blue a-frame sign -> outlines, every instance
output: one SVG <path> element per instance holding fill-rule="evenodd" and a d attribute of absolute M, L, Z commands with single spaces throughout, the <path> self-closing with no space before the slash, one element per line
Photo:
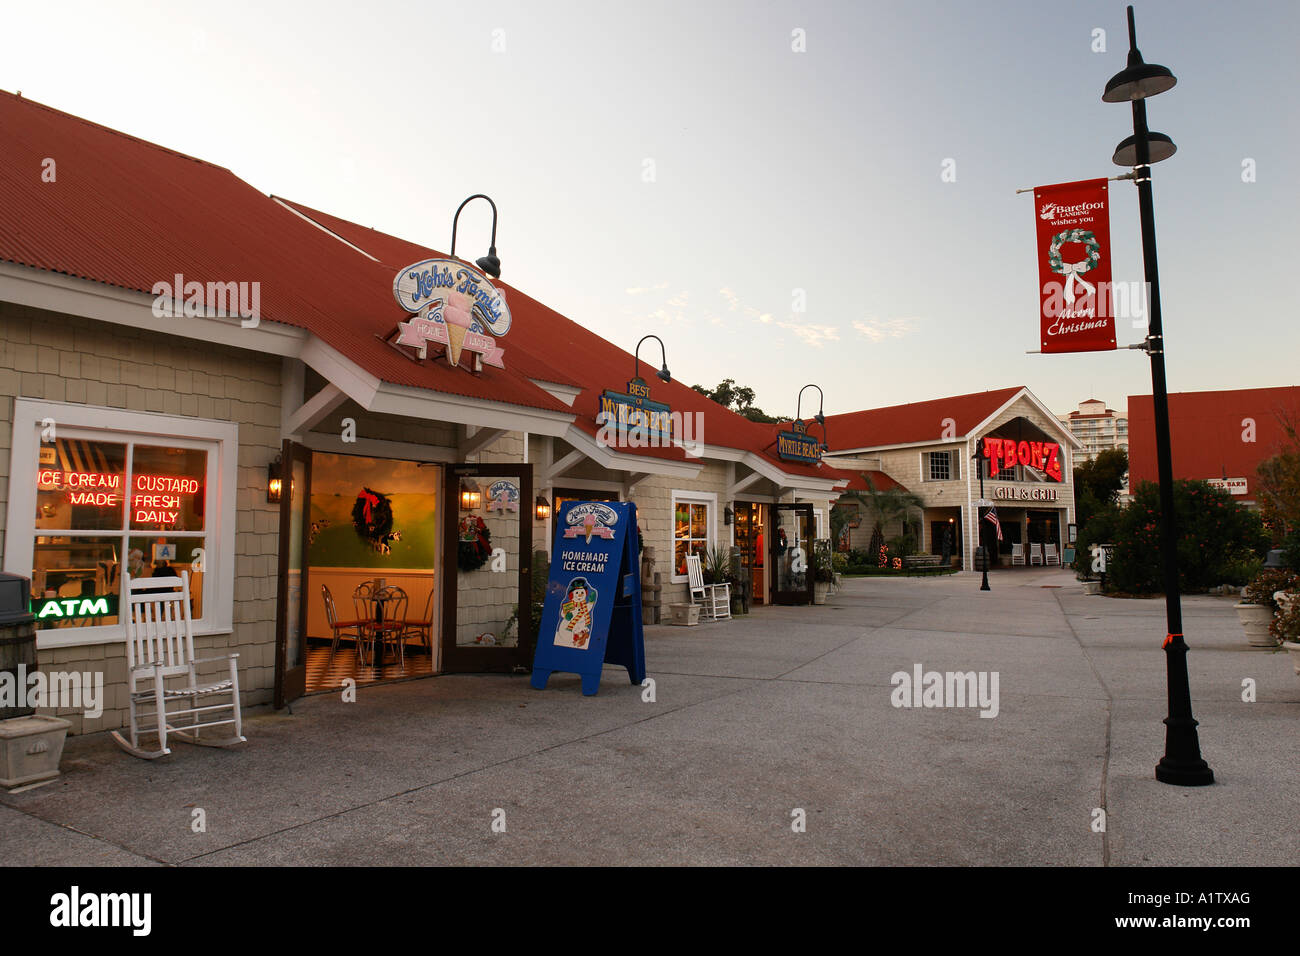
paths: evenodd
<path fill-rule="evenodd" d="M 638 529 L 634 502 L 565 501 L 556 517 L 556 528 L 544 609 L 536 644 L 531 683 L 536 689 L 544 689 L 552 672 L 576 673 L 580 676 L 583 695 L 597 694 L 604 662 L 626 666 L 632 684 L 641 684 L 645 678 Z"/>

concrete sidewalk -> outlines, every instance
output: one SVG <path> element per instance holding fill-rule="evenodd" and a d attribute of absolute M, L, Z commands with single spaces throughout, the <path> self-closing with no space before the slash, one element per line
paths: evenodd
<path fill-rule="evenodd" d="M 992 592 L 978 591 L 979 576 L 849 580 L 824 608 L 764 608 L 726 624 L 647 628 L 647 661 L 656 699 L 649 703 L 621 669 L 608 668 L 598 697 L 582 698 L 577 677 L 555 675 L 543 693 L 519 676 L 449 676 L 360 690 L 356 704 L 332 694 L 302 699 L 288 712 L 249 715 L 244 748 L 226 751 L 176 745 L 171 756 L 152 763 L 129 758 L 105 735 L 69 739 L 58 783 L 0 799 L 0 860 L 9 865 L 229 864 L 852 864 L 1291 865 L 1300 857 L 1298 748 L 1300 685 L 1286 654 L 1249 649 L 1228 598 L 1184 598 L 1192 691 L 1204 755 L 1217 775 L 1215 787 L 1182 790 L 1156 783 L 1152 771 L 1163 750 L 1165 703 L 1163 601 L 1085 597 L 1069 571 L 1037 570 L 991 575 Z M 890 675 L 919 665 L 926 671 L 997 671 L 1000 713 L 986 720 L 973 708 L 894 708 Z M 1257 681 L 1258 702 L 1241 701 L 1243 678 Z M 1092 832 L 1093 808 L 1107 810 L 1107 833 Z M 806 833 L 791 830 L 796 807 L 806 812 Z M 191 831 L 197 808 L 206 814 L 206 832 Z"/>

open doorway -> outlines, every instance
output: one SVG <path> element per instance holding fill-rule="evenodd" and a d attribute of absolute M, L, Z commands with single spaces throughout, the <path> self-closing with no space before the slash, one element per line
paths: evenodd
<path fill-rule="evenodd" d="M 439 502 L 442 468 L 427 463 L 317 452 L 311 455 L 310 508 L 306 516 L 302 618 L 305 622 L 306 693 L 338 689 L 346 678 L 362 684 L 424 676 L 437 672 L 438 632 Z"/>

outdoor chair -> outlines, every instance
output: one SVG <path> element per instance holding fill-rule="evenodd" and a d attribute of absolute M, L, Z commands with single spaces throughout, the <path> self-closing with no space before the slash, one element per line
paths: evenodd
<path fill-rule="evenodd" d="M 1024 545 L 1021 543 L 1012 543 L 1011 560 L 1012 565 L 1025 565 L 1026 562 L 1024 550 Z"/>
<path fill-rule="evenodd" d="M 699 555 L 687 555 L 686 559 L 691 600 L 694 605 L 698 595 L 701 608 L 701 617 L 708 620 L 716 620 L 730 619 L 730 584 L 725 582 L 717 584 L 705 584 Z"/>
<path fill-rule="evenodd" d="M 354 639 L 356 655 L 360 657 L 363 642 L 366 638 L 365 633 L 367 626 L 372 622 L 360 619 L 348 620 L 340 620 L 334 600 L 328 586 L 322 584 L 321 589 L 326 612 L 327 621 L 333 636 L 330 654 L 332 658 L 338 647 L 342 637 L 350 637 Z"/>
<path fill-rule="evenodd" d="M 1033 542 L 1030 546 L 1030 565 L 1044 565 L 1043 546 Z"/>
<path fill-rule="evenodd" d="M 168 734 L 190 744 L 225 747 L 243 742 L 236 653 L 207 658 L 196 658 L 194 651 L 188 570 L 179 577 L 132 579 L 128 573 L 122 574 L 126 603 L 129 727 L 130 742 L 116 729 L 111 733 L 127 752 L 144 759 L 154 759 L 170 753 Z M 197 673 L 197 664 L 228 663 L 229 677 L 202 684 Z M 227 727 L 233 732 L 221 737 L 202 737 L 202 728 Z M 157 750 L 142 749 L 139 738 L 146 734 L 157 734 Z M 200 699 L 222 698 L 220 703 L 199 705 Z M 218 711 L 230 711 L 226 717 L 208 720 Z"/>
<path fill-rule="evenodd" d="M 1060 565 L 1061 561 L 1056 544 L 1045 544 L 1045 565 Z"/>

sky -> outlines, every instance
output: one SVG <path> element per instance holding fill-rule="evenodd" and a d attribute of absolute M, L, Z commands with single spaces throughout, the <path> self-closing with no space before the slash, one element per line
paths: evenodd
<path fill-rule="evenodd" d="M 727 377 L 755 389 L 760 408 L 791 416 L 802 385 L 819 384 L 829 414 L 1025 384 L 1059 414 L 1094 396 L 1123 411 L 1128 395 L 1151 393 L 1150 364 L 1140 350 L 1059 355 L 1026 354 L 1039 346 L 1033 197 L 1015 189 L 1120 174 L 1109 157 L 1132 128 L 1129 105 L 1102 104 L 1104 83 L 1126 64 L 1125 6 L 1118 2 L 938 2 L 437 2 L 142 2 L 31 4 L 0 0 L 0 88 L 226 167 L 255 187 L 446 252 L 457 205 L 479 191 L 496 200 L 503 279 L 631 352 L 644 334 L 660 335 L 675 379 L 712 386 Z M 1172 137 L 1179 151 L 1152 175 L 1170 391 L 1300 384 L 1300 327 L 1293 242 L 1277 231 L 1300 217 L 1297 183 L 1300 2 L 1145 0 L 1136 4 L 1138 45 L 1147 61 L 1171 68 L 1178 86 L 1148 101 L 1149 126 Z M 1110 183 L 1114 281 L 1142 278 L 1136 187 Z M 472 203 L 461 216 L 457 253 L 470 260 L 486 253 L 492 219 L 487 203 Z M 1119 343 L 1139 342 L 1145 332 L 1121 322 Z M 648 341 L 641 355 L 658 364 L 657 346 Z"/>

